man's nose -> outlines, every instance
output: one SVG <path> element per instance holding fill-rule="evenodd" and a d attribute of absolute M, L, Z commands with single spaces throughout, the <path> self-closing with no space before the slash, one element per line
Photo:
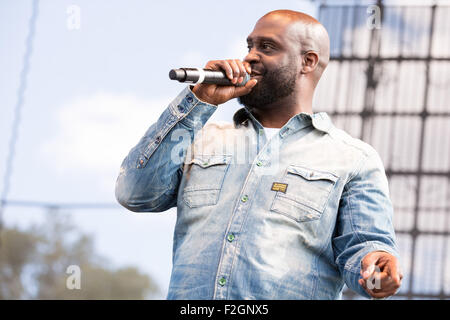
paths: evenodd
<path fill-rule="evenodd" d="M 245 57 L 244 60 L 245 61 L 251 64 L 256 63 L 260 61 L 260 56 L 256 53 L 254 48 L 252 48 Z"/>

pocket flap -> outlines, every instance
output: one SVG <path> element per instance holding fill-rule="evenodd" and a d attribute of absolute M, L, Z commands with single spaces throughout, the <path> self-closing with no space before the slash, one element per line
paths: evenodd
<path fill-rule="evenodd" d="M 230 155 L 197 155 L 188 163 L 191 164 L 196 164 L 203 168 L 205 168 L 216 165 L 222 165 L 229 164 L 231 157 Z"/>
<path fill-rule="evenodd" d="M 328 180 L 334 182 L 336 182 L 338 178 L 337 176 L 331 173 L 311 169 L 299 166 L 292 165 L 287 168 L 287 172 L 298 175 L 302 177 L 307 180 Z"/>

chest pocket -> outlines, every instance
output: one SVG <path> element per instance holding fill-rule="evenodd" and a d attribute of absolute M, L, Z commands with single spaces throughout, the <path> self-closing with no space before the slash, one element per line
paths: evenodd
<path fill-rule="evenodd" d="M 231 160 L 231 155 L 196 155 L 188 164 L 186 174 L 186 184 L 183 193 L 183 200 L 191 208 L 204 206 L 215 205 L 218 201 L 225 175 Z"/>
<path fill-rule="evenodd" d="M 288 167 L 282 182 L 288 185 L 285 193 L 280 191 L 276 192 L 275 198 L 271 206 L 271 210 L 289 217 L 299 222 L 309 221 L 319 219 L 324 211 L 328 201 L 331 192 L 338 178 L 338 177 L 331 173 L 314 170 L 299 166 L 292 165 Z"/>

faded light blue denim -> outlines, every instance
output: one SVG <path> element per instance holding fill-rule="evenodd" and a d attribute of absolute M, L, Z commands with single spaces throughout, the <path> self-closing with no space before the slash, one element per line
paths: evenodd
<path fill-rule="evenodd" d="M 116 197 L 123 206 L 135 212 L 161 212 L 177 206 L 177 220 L 174 233 L 173 264 L 168 299 L 340 299 L 344 283 L 359 294 L 369 297 L 359 284 L 361 259 L 370 252 L 380 250 L 388 252 L 398 257 L 392 220 L 393 209 L 389 196 L 388 185 L 383 165 L 377 153 L 372 147 L 336 128 L 326 113 L 305 114 L 301 113 L 291 118 L 271 140 L 267 141 L 263 128 L 246 107 L 241 109 L 233 116 L 233 123 L 206 123 L 218 107 L 199 101 L 187 86 L 168 107 L 124 160 L 116 184 Z M 281 189 L 272 190 L 274 182 L 281 184 Z"/>

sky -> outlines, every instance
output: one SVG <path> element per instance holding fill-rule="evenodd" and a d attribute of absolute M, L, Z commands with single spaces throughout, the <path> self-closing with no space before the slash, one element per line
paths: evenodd
<path fill-rule="evenodd" d="M 26 89 L 22 107 L 9 193 L 7 199 L 56 203 L 115 203 L 114 184 L 123 158 L 176 95 L 184 88 L 183 84 L 168 80 L 169 69 L 180 67 L 201 67 L 212 59 L 244 58 L 247 49 L 245 40 L 259 17 L 274 9 L 294 9 L 316 16 L 316 5 L 309 1 L 116 1 L 40 0 Z M 97 251 L 111 261 L 111 265 L 117 267 L 133 265 L 151 276 L 161 288 L 161 293 L 154 298 L 165 298 L 171 273 L 172 238 L 176 215 L 175 208 L 162 213 L 132 213 L 118 206 L 112 209 L 90 210 L 70 209 L 62 210 L 61 214 L 69 214 L 80 230 L 94 236 Z M 2 191 L 8 149 L 24 58 L 32 1 L 0 0 L 0 178 Z M 40 208 L 7 206 L 3 215 L 5 225 L 25 227 L 34 223 L 45 223 L 44 210 Z M 235 100 L 220 106 L 209 121 L 222 120 L 230 121 L 233 113 L 240 107 Z"/>
<path fill-rule="evenodd" d="M 54 214 L 68 214 L 80 230 L 94 236 L 97 252 L 109 259 L 113 267 L 135 266 L 152 277 L 162 290 L 155 298 L 165 299 L 171 271 L 173 229 L 177 213 L 175 207 L 163 213 L 133 213 L 119 206 L 114 197 L 115 182 L 123 158 L 185 85 L 168 79 L 169 69 L 180 67 L 202 67 L 209 60 L 245 57 L 247 49 L 245 40 L 259 17 L 274 9 L 293 9 L 318 17 L 317 3 L 305 0 L 213 1 L 146 1 L 104 0 L 90 1 L 40 0 L 19 129 L 8 199 L 52 203 L 103 203 L 116 205 L 108 209 L 66 209 Z M 0 0 L 0 192 L 4 190 L 3 179 L 6 168 L 6 160 L 23 64 L 32 0 Z M 46 223 L 43 208 L 8 206 L 4 214 L 5 225 L 26 227 L 34 223 Z M 333 50 L 347 49 L 351 46 L 363 51 L 367 43 L 350 43 L 351 33 L 368 33 L 363 18 L 351 32 L 347 29 L 340 35 L 338 26 L 328 26 Z M 316 93 L 318 104 L 333 106 L 338 110 L 349 101 L 328 101 L 330 90 L 335 90 L 334 67 L 330 65 Z M 394 24 L 404 23 L 407 27 L 407 52 L 422 52 L 425 47 L 420 34 L 424 32 L 407 26 L 418 17 L 394 18 L 389 20 Z M 220 106 L 209 121 L 230 121 L 239 104 L 234 100 Z M 397 35 L 389 28 L 384 28 L 386 43 L 381 48 L 397 54 Z M 392 105 L 387 99 L 389 82 L 383 81 L 387 87 L 381 86 L 380 108 Z M 448 38 L 434 43 L 436 53 L 449 53 Z M 418 90 L 409 89 L 401 94 L 413 101 L 421 101 Z M 383 153 L 385 137 L 380 133 L 372 144 Z M 400 78 L 411 78 L 418 74 L 399 71 Z M 353 101 L 355 106 L 362 104 L 362 97 L 355 96 Z M 400 126 L 406 136 L 415 130 Z M 343 83 L 347 78 L 340 72 L 339 78 Z M 445 24 L 438 24 L 437 28 L 444 28 Z M 425 249 L 435 245 L 431 242 Z M 408 247 L 407 242 L 399 245 Z"/>

